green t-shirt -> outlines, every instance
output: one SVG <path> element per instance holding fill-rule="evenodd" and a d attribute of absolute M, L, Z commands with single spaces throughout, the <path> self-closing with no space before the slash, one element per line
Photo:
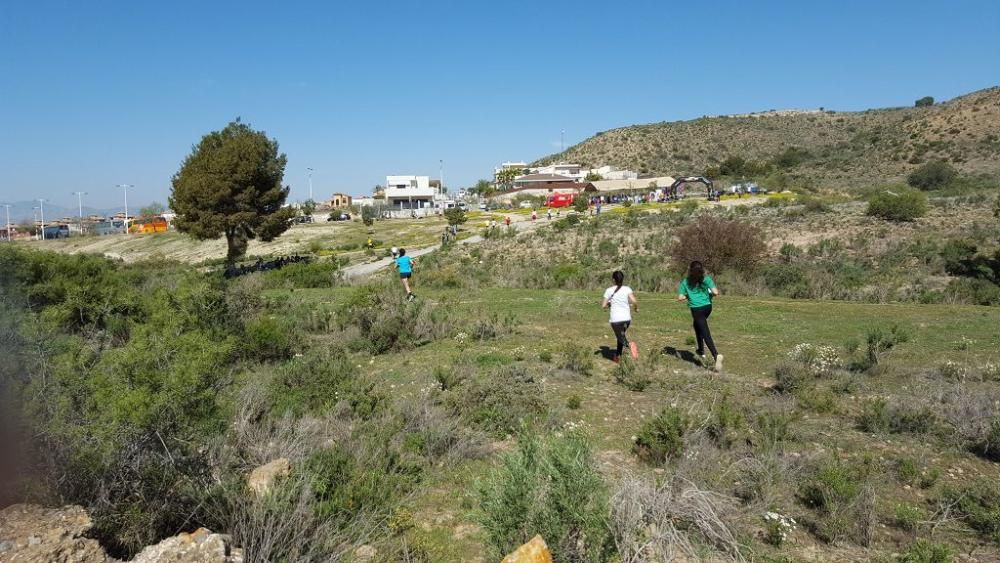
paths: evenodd
<path fill-rule="evenodd" d="M 686 277 L 681 281 L 678 290 L 678 295 L 686 295 L 689 308 L 697 308 L 707 306 L 712 304 L 712 297 L 708 290 L 716 288 L 711 276 L 705 275 L 702 283 L 692 288 L 688 286 L 688 281 Z"/>

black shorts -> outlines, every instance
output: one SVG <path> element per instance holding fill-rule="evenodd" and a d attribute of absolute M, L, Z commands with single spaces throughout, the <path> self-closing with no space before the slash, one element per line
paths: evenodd
<path fill-rule="evenodd" d="M 407 272 L 405 273 L 401 273 L 399 274 L 401 279 L 407 279 L 411 278 L 412 273 L 411 272 Z"/>

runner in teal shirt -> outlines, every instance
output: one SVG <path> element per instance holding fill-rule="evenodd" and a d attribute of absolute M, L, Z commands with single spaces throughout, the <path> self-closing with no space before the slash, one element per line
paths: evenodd
<path fill-rule="evenodd" d="M 705 365 L 704 349 L 706 344 L 714 358 L 714 369 L 721 372 L 723 357 L 717 350 L 708 325 L 708 319 L 712 311 L 712 299 L 719 294 L 713 279 L 705 274 L 704 268 L 701 262 L 695 261 L 690 264 L 688 276 L 681 281 L 678 288 L 678 301 L 687 302 L 693 319 L 693 324 L 697 345 L 697 354 L 701 360 L 703 365 Z"/>
<path fill-rule="evenodd" d="M 692 288 L 688 286 L 688 279 L 684 278 L 679 285 L 678 294 L 686 296 L 686 300 L 688 304 L 689 308 L 697 308 L 711 305 L 713 295 L 710 291 L 716 289 L 716 285 L 710 276 L 705 275 L 701 283 Z"/>
<path fill-rule="evenodd" d="M 412 292 L 410 286 L 410 279 L 412 275 L 412 268 L 416 261 L 406 255 L 406 250 L 401 248 L 399 251 L 399 256 L 394 260 L 394 264 L 398 271 L 402 283 L 406 291 L 408 300 L 412 300 L 416 297 Z"/>

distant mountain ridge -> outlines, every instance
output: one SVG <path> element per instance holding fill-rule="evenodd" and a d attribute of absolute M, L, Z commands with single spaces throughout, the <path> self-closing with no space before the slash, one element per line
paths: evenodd
<path fill-rule="evenodd" d="M 782 160 L 771 169 L 789 179 L 839 187 L 849 186 L 860 179 L 886 181 L 901 178 L 922 163 L 935 159 L 948 161 L 964 172 L 1000 175 L 1000 87 L 991 87 L 928 107 L 885 108 L 854 112 L 840 112 L 824 110 L 774 110 L 740 115 L 704 117 L 693 120 L 636 125 L 604 131 L 564 151 L 539 159 L 535 166 L 568 161 L 586 166 L 612 165 L 637 171 L 644 176 L 700 174 L 731 156 L 762 162 L 777 163 L 777 157 L 792 148 L 796 158 Z"/>

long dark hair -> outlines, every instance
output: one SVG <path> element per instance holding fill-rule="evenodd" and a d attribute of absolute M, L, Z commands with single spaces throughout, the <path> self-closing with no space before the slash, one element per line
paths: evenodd
<path fill-rule="evenodd" d="M 623 284 L 624 278 L 624 274 L 621 270 L 617 270 L 612 273 L 612 278 L 617 287 L 612 294 L 612 296 L 620 290 Z"/>
<path fill-rule="evenodd" d="M 697 287 L 702 284 L 705 274 L 703 264 L 699 261 L 692 261 L 689 267 L 689 270 L 687 278 L 687 284 L 689 288 Z"/>

